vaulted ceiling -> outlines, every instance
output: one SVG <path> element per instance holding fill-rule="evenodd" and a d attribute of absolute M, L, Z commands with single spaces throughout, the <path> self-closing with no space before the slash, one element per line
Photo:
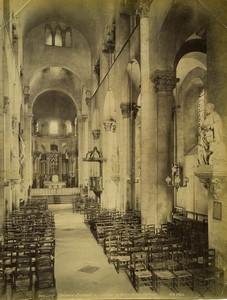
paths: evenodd
<path fill-rule="evenodd" d="M 20 16 L 20 24 L 23 34 L 25 35 L 34 27 L 43 22 L 53 21 L 58 20 L 76 28 L 78 30 L 85 36 L 91 48 L 96 48 L 103 38 L 101 33 L 105 31 L 105 24 L 111 21 L 114 11 L 119 9 L 120 0 L 13 0 L 15 9 L 14 14 Z"/>

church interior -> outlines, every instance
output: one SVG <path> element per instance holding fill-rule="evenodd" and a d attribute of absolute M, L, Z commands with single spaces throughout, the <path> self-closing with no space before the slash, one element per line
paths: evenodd
<path fill-rule="evenodd" d="M 227 0 L 3 0 L 0 5 L 0 189 L 0 299 L 174 299 L 223 298 L 227 296 L 227 156 L 227 103 L 225 99 L 227 92 Z"/>

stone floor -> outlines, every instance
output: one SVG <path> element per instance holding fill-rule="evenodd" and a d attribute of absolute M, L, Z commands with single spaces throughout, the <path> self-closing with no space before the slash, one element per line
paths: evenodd
<path fill-rule="evenodd" d="M 56 258 L 55 262 L 56 286 L 58 294 L 58 299 L 66 300 L 69 299 L 79 299 L 83 298 L 92 299 L 177 299 L 185 298 L 190 299 L 199 299 L 202 295 L 195 294 L 188 288 L 182 288 L 177 294 L 163 286 L 158 294 L 148 288 L 142 289 L 138 294 L 134 289 L 125 272 L 123 270 L 118 274 L 112 264 L 109 264 L 101 246 L 99 246 L 90 231 L 83 221 L 83 215 L 78 213 L 73 214 L 71 205 L 59 205 L 50 205 L 49 209 L 55 212 L 56 232 Z M 207 294 L 204 298 L 215 298 L 214 295 Z"/>

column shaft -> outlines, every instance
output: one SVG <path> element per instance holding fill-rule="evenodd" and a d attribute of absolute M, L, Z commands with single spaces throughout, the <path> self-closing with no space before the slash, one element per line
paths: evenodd
<path fill-rule="evenodd" d="M 149 17 L 142 17 L 140 21 L 140 30 L 141 74 L 141 200 L 141 206 L 142 224 L 157 224 L 157 207 L 156 203 L 157 199 L 157 107 L 156 96 L 153 90 L 150 93 L 150 68 L 149 45 L 150 41 L 149 34 Z"/>

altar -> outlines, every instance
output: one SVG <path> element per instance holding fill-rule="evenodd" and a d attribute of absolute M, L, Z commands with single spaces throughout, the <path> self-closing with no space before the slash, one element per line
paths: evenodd
<path fill-rule="evenodd" d="M 49 189 L 53 188 L 55 189 L 58 188 L 62 188 L 66 187 L 66 183 L 62 181 L 58 181 L 58 175 L 52 175 L 52 181 L 44 181 L 44 188 L 51 188 Z"/>
<path fill-rule="evenodd" d="M 44 188 L 62 188 L 66 187 L 66 183 L 64 182 L 58 181 L 60 182 L 45 181 L 44 184 Z"/>

